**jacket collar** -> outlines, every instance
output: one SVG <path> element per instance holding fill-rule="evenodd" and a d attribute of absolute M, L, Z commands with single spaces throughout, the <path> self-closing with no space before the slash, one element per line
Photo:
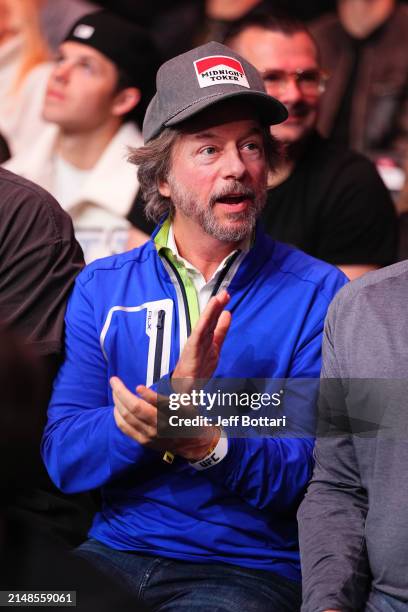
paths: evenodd
<path fill-rule="evenodd" d="M 125 123 L 120 128 L 106 148 L 86 180 L 78 197 L 65 205 L 65 209 L 69 211 L 85 202 L 92 202 L 112 213 L 119 216 L 126 216 L 130 209 L 138 188 L 138 184 L 135 166 L 127 162 L 128 146 L 141 146 L 143 141 L 139 130 L 132 123 Z"/>
<path fill-rule="evenodd" d="M 76 208 L 87 202 L 93 203 L 117 216 L 126 216 L 130 209 L 138 189 L 138 184 L 136 167 L 127 161 L 128 151 L 129 146 L 135 147 L 143 145 L 143 140 L 140 132 L 134 124 L 128 122 L 123 124 L 108 145 L 85 181 L 80 192 L 74 200 L 68 201 L 64 208 L 74 216 Z M 32 151 L 10 160 L 9 169 L 17 173 L 30 178 L 52 193 L 53 189 L 53 162 L 58 134 L 58 127 L 51 123 L 46 128 L 36 144 L 34 155 Z"/>

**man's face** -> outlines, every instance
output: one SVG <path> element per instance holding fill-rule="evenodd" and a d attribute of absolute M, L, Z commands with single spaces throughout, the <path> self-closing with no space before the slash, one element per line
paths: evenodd
<path fill-rule="evenodd" d="M 227 113 L 211 110 L 204 113 L 204 119 L 190 123 L 192 130 L 182 134 L 173 147 L 170 177 L 160 185 L 160 191 L 165 197 L 170 197 L 175 207 L 175 221 L 181 231 L 189 231 L 193 224 L 195 231 L 199 228 L 206 234 L 223 242 L 238 242 L 249 236 L 264 205 L 266 194 L 266 176 L 267 172 L 261 127 L 257 120 L 250 118 L 234 118 L 234 112 L 230 113 L 230 121 Z"/>
<path fill-rule="evenodd" d="M 43 109 L 43 116 L 45 120 L 55 123 L 64 130 L 68 132 L 84 132 L 95 129 L 104 124 L 111 116 L 112 107 L 115 98 L 118 75 L 117 69 L 113 63 L 97 50 L 84 44 L 68 41 L 61 44 L 59 51 L 60 56 L 50 76 L 47 87 Z"/>
<path fill-rule="evenodd" d="M 312 78 L 320 75 L 317 57 L 317 51 L 311 38 L 305 32 L 299 32 L 292 35 L 286 35 L 253 26 L 245 30 L 231 41 L 230 46 L 256 67 L 263 77 L 266 90 L 270 95 L 280 100 L 287 108 L 289 115 L 285 122 L 271 128 L 272 134 L 279 140 L 287 144 L 293 144 L 299 142 L 309 134 L 316 124 L 320 89 L 312 86 Z M 301 80 L 296 81 L 295 72 L 304 71 Z"/>
<path fill-rule="evenodd" d="M 395 0 L 338 0 L 337 6 L 339 16 L 344 28 L 353 36 L 361 39 L 366 37 L 388 19 L 395 7 Z"/>

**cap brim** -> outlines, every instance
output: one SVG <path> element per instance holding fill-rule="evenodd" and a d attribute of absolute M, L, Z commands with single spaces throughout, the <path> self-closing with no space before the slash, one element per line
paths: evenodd
<path fill-rule="evenodd" d="M 260 120 L 266 125 L 273 125 L 281 123 L 286 120 L 288 116 L 288 112 L 285 106 L 275 98 L 263 92 L 257 92 L 253 91 L 240 91 L 228 93 L 223 93 L 212 95 L 207 98 L 201 100 L 178 113 L 165 122 L 163 126 L 170 127 L 176 125 L 196 115 L 202 111 L 222 101 L 241 97 L 253 104 L 254 108 L 259 115 Z"/>

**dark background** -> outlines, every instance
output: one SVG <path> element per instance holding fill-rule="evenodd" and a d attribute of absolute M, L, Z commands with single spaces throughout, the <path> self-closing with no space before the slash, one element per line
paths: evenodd
<path fill-rule="evenodd" d="M 113 11 L 139 23 L 146 25 L 151 25 L 156 20 L 160 13 L 166 13 L 177 9 L 177 14 L 182 7 L 188 13 L 194 6 L 203 12 L 204 0 L 166 0 L 98 0 L 98 3 Z M 273 8 L 282 8 L 297 17 L 306 20 L 311 19 L 321 14 L 335 9 L 335 0 L 272 0 L 267 3 Z"/>

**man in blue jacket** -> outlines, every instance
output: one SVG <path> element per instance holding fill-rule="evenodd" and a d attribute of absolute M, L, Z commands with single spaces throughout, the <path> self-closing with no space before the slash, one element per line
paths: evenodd
<path fill-rule="evenodd" d="M 311 474 L 313 439 L 308 435 L 234 437 L 234 427 L 219 427 L 217 420 L 203 419 L 188 438 L 175 426 L 173 435 L 160 436 L 156 389 L 174 399 L 194 398 L 196 379 L 206 379 L 209 386 L 227 379 L 271 379 L 317 379 L 320 371 L 321 334 L 328 304 L 346 279 L 337 269 L 266 237 L 255 223 L 265 202 L 267 173 L 276 158 L 277 146 L 270 136 L 268 127 L 287 118 L 285 107 L 265 93 L 261 77 L 252 65 L 223 45 L 211 42 L 165 62 L 157 73 L 157 93 L 147 111 L 143 128 L 145 146 L 132 152 L 149 216 L 160 222 L 150 242 L 130 252 L 94 262 L 79 276 L 66 313 L 66 359 L 56 382 L 41 452 L 53 480 L 66 493 L 101 488 L 102 507 L 80 552 L 126 584 L 142 602 L 156 610 L 250 610 L 295 611 L 300 605 L 300 570 L 295 513 Z M 314 412 L 314 394 L 292 392 L 289 380 L 288 395 L 296 399 L 300 431 Z"/>

